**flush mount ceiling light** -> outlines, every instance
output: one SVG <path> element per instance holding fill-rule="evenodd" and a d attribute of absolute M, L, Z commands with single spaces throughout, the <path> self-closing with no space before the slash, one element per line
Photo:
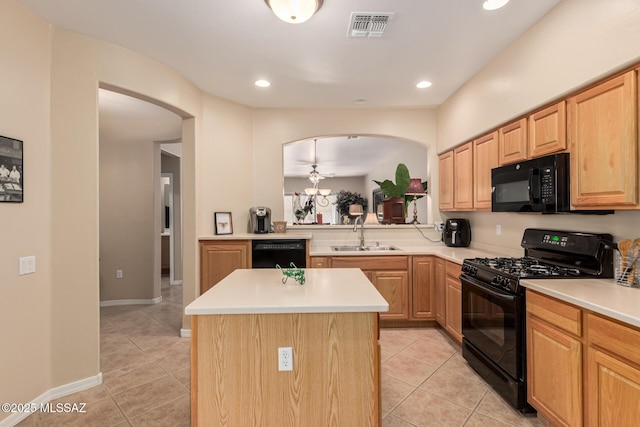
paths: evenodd
<path fill-rule="evenodd" d="M 319 10 L 323 3 L 323 0 L 264 0 L 267 5 L 279 19 L 288 23 L 296 24 L 305 22 L 309 19 Z"/>
<path fill-rule="evenodd" d="M 256 80 L 254 84 L 258 87 L 265 88 L 270 86 L 271 85 L 269 81 L 260 79 L 262 80 Z"/>
<path fill-rule="evenodd" d="M 509 1 L 510 0 L 485 0 L 483 4 L 483 9 L 488 10 L 488 11 L 495 10 L 501 8 L 506 5 Z"/>
<path fill-rule="evenodd" d="M 429 81 L 421 81 L 416 84 L 416 87 L 421 89 L 431 87 L 432 85 L 433 84 Z"/>

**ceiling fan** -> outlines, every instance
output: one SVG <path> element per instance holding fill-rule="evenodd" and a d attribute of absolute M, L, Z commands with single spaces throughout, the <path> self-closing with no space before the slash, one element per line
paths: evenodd
<path fill-rule="evenodd" d="M 326 176 L 322 175 L 317 169 L 318 166 L 317 161 L 317 139 L 314 139 L 314 163 L 310 166 L 312 166 L 312 170 L 309 174 L 309 179 L 314 185 L 315 187 L 319 182 L 319 181 L 326 178 Z"/>

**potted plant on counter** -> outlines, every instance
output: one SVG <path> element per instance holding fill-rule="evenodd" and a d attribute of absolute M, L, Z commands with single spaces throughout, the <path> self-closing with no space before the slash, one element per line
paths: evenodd
<path fill-rule="evenodd" d="M 400 162 L 397 166 L 395 174 L 395 183 L 388 179 L 381 181 L 373 181 L 379 185 L 382 192 L 385 196 L 383 203 L 383 219 L 382 223 L 387 224 L 391 223 L 404 224 L 406 216 L 408 204 L 413 200 L 414 196 L 407 196 L 406 193 L 409 187 L 410 181 L 410 174 L 406 165 Z M 422 185 L 426 191 L 427 182 L 423 182 Z M 416 196 L 417 199 L 423 196 Z"/>

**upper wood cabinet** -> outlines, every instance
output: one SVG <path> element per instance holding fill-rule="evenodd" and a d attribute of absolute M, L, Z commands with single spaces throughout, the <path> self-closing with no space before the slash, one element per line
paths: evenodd
<path fill-rule="evenodd" d="M 527 140 L 527 118 L 522 119 L 502 127 L 498 130 L 499 136 L 499 164 L 504 165 L 528 159 Z"/>
<path fill-rule="evenodd" d="M 439 159 L 439 208 L 444 211 L 453 210 L 454 206 L 454 159 L 453 150 L 440 154 Z"/>
<path fill-rule="evenodd" d="M 473 141 L 473 182 L 474 200 L 473 205 L 475 210 L 491 210 L 491 198 L 492 194 L 491 187 L 491 169 L 497 167 L 499 162 L 498 157 L 498 131 L 492 133 L 484 136 Z"/>
<path fill-rule="evenodd" d="M 638 141 L 637 132 L 638 116 L 636 71 L 632 70 L 569 98 L 567 103 L 568 117 L 567 133 L 571 158 L 571 203 L 573 207 L 584 209 L 600 209 L 604 207 L 614 209 L 632 209 L 638 207 Z"/>
<path fill-rule="evenodd" d="M 236 241 L 200 241 L 200 294 L 202 294 L 212 287 L 236 269 L 240 269 L 251 268 L 251 242 L 248 240 L 240 240 Z"/>
<path fill-rule="evenodd" d="M 528 122 L 529 136 L 528 141 L 529 159 L 567 150 L 566 133 L 566 102 L 563 100 L 529 116 Z"/>
<path fill-rule="evenodd" d="M 454 188 L 453 192 L 454 200 L 454 210 L 473 210 L 473 143 L 469 142 L 453 150 L 454 152 Z"/>

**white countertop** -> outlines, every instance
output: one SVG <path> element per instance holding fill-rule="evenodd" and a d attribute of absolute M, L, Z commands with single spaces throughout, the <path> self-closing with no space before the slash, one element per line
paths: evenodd
<path fill-rule="evenodd" d="M 479 249 L 458 247 L 448 247 L 441 243 L 437 244 L 420 244 L 416 242 L 400 242 L 390 243 L 380 242 L 381 246 L 388 245 L 395 246 L 399 250 L 381 251 L 335 251 L 330 248 L 334 245 L 344 245 L 344 243 L 326 244 L 313 245 L 313 241 L 310 248 L 310 256 L 381 256 L 404 255 L 436 255 L 450 261 L 461 264 L 465 258 L 505 256 L 509 254 L 503 253 L 497 253 Z M 371 243 L 367 241 L 367 246 Z"/>
<path fill-rule="evenodd" d="M 539 280 L 521 280 L 520 283 L 527 288 L 609 317 L 640 328 L 640 288 L 633 288 L 617 285 L 614 279 L 541 279 Z"/>
<path fill-rule="evenodd" d="M 284 313 L 370 312 L 388 312 L 388 304 L 360 269 L 305 269 L 306 283 L 300 286 L 293 278 L 288 278 L 286 284 L 282 283 L 283 273 L 277 269 L 240 269 L 233 272 L 194 301 L 185 308 L 185 315 Z"/>
<path fill-rule="evenodd" d="M 199 236 L 198 239 L 202 241 L 209 240 L 253 240 L 276 239 L 303 239 L 308 240 L 313 237 L 311 233 L 270 233 L 260 234 L 248 233 L 239 233 L 220 235 L 209 235 Z"/>

